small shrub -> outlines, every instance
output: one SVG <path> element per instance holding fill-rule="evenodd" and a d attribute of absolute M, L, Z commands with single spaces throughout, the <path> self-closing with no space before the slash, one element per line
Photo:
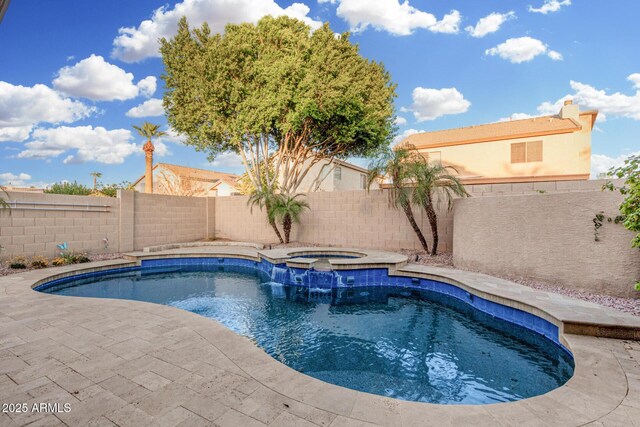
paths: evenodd
<path fill-rule="evenodd" d="M 27 261 L 25 257 L 22 256 L 18 256 L 13 258 L 9 261 L 9 267 L 13 269 L 23 269 L 27 268 Z"/>
<path fill-rule="evenodd" d="M 90 188 L 74 181 L 75 182 L 65 182 L 57 183 L 53 184 L 50 188 L 44 190 L 45 193 L 56 194 L 79 195 L 90 195 L 92 191 Z"/>
<path fill-rule="evenodd" d="M 76 263 L 87 263 L 91 261 L 86 255 L 87 254 L 80 254 L 76 259 Z"/>
<path fill-rule="evenodd" d="M 31 263 L 31 267 L 36 269 L 40 269 L 45 268 L 49 266 L 49 261 L 45 258 L 41 256 L 36 256 L 32 258 Z"/>
<path fill-rule="evenodd" d="M 61 257 L 56 257 L 58 258 L 54 258 L 51 263 L 54 266 L 62 266 L 67 264 L 67 263 L 66 259 Z"/>
<path fill-rule="evenodd" d="M 72 251 L 68 252 L 61 253 L 61 254 L 60 258 L 64 260 L 66 265 L 67 264 L 72 264 L 85 263 L 90 262 L 90 260 L 87 256 L 86 254 Z"/>

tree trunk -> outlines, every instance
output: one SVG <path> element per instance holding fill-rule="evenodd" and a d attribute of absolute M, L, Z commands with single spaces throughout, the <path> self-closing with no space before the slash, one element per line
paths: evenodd
<path fill-rule="evenodd" d="M 410 204 L 407 203 L 402 206 L 405 213 L 410 223 L 420 242 L 424 251 L 429 253 L 428 245 L 424 236 L 418 225 L 415 220 Z"/>
<path fill-rule="evenodd" d="M 283 228 L 285 236 L 285 243 L 289 244 L 290 238 L 290 233 L 292 225 L 292 220 L 290 215 L 286 214 L 283 219 Z"/>
<path fill-rule="evenodd" d="M 279 243 L 284 243 L 284 241 L 281 235 L 276 223 L 274 219 L 268 219 L 268 220 L 279 240 Z M 267 212 L 268 217 L 269 215 L 270 207 L 270 203 L 265 203 L 265 208 Z"/>
<path fill-rule="evenodd" d="M 426 212 L 431 228 L 433 239 L 431 255 L 433 256 L 436 255 L 437 251 L 439 236 L 438 238 L 437 220 L 437 216 L 435 212 L 430 196 L 428 202 L 424 204 L 424 208 Z"/>

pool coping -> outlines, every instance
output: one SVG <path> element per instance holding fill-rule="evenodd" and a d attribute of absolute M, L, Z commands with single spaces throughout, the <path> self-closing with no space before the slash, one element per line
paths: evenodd
<path fill-rule="evenodd" d="M 290 405 L 280 407 L 282 417 L 297 417 L 318 425 L 358 425 L 363 422 L 379 425 L 457 425 L 472 422 L 477 425 L 516 424 L 520 423 L 581 425 L 598 420 L 626 420 L 640 410 L 640 368 L 631 355 L 640 352 L 640 343 L 569 333 L 566 327 L 560 330 L 564 341 L 573 354 L 576 365 L 574 375 L 565 385 L 543 395 L 515 402 L 486 405 L 438 405 L 397 400 L 346 389 L 311 378 L 276 361 L 250 341 L 232 332 L 217 322 L 174 308 L 144 302 L 55 296 L 32 291 L 33 287 L 45 281 L 76 274 L 137 265 L 143 259 L 186 257 L 213 257 L 228 256 L 257 260 L 263 252 L 251 247 L 184 248 L 152 253 L 134 253 L 126 255 L 133 259 L 106 261 L 27 272 L 0 278 L 0 316 L 18 322 L 49 322 L 49 329 L 61 320 L 50 309 L 39 315 L 41 309 L 63 306 L 65 311 L 84 318 L 106 311 L 113 317 L 125 318 L 133 334 L 140 334 L 138 338 L 152 341 L 145 326 L 154 322 L 175 323 L 194 333 L 221 354 L 227 369 L 258 383 L 263 397 L 267 392 L 274 399 L 285 399 Z M 571 299 L 523 287 L 504 280 L 462 271 L 408 264 L 396 267 L 395 274 L 419 275 L 452 281 L 502 303 L 509 301 L 525 309 L 536 310 L 561 322 L 578 322 L 608 329 L 614 319 L 628 321 L 627 328 L 637 328 L 631 316 L 605 313 L 600 326 L 596 315 L 585 315 L 594 305 L 580 302 L 569 309 L 563 306 Z M 221 418 L 243 414 L 252 418 L 240 408 L 229 407 L 225 414 L 215 419 L 216 424 L 224 425 Z M 22 343 L 4 350 L 21 355 L 19 349 L 30 344 L 27 337 L 18 335 Z M 166 347 L 156 345 L 149 347 L 141 357 L 162 354 Z M 10 322 L 2 322 L 0 337 L 11 336 Z M 82 330 L 83 325 L 67 324 L 66 334 Z M 313 408 L 317 412 L 302 413 L 300 407 Z M 109 369 L 119 375 L 126 375 L 115 366 Z M 122 408 L 139 405 L 122 401 Z M 257 399 L 256 390 L 246 398 Z M 95 407 L 96 413 L 112 411 Z M 587 328 L 577 332 L 587 333 L 595 330 Z M 101 345 L 98 337 L 93 345 Z M 63 414 L 58 418 L 66 422 Z M 186 366 L 183 361 L 176 366 Z M 90 357 L 83 352 L 82 358 Z"/>

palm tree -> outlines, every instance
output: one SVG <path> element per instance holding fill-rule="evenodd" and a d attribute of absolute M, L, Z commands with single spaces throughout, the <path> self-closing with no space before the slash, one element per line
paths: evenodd
<path fill-rule="evenodd" d="M 413 202 L 420 205 L 424 208 L 428 218 L 432 232 L 433 240 L 431 255 L 436 255 L 437 251 L 439 235 L 438 234 L 436 209 L 442 200 L 445 199 L 447 206 L 447 212 L 452 209 L 455 196 L 462 197 L 470 196 L 464 186 L 456 175 L 457 171 L 454 167 L 448 166 L 444 166 L 439 162 L 434 162 L 430 163 L 420 156 L 419 160 L 412 164 L 412 170 L 411 174 L 415 181 L 415 187 L 412 198 Z"/>
<path fill-rule="evenodd" d="M 415 219 L 411 204 L 414 190 L 413 181 L 414 164 L 418 161 L 417 157 L 417 153 L 413 150 L 405 148 L 399 148 L 395 150 L 389 150 L 369 166 L 368 183 L 367 188 L 370 189 L 371 185 L 381 176 L 387 176 L 391 181 L 391 185 L 388 192 L 389 202 L 392 207 L 396 209 L 402 209 L 419 240 L 421 245 L 425 252 L 429 252 L 428 245 L 422 232 Z"/>
<path fill-rule="evenodd" d="M 282 223 L 284 234 L 284 243 L 289 243 L 292 224 L 300 222 L 300 217 L 303 211 L 310 208 L 306 201 L 296 199 L 304 194 L 297 194 L 292 196 L 281 194 L 277 195 L 271 208 L 271 216 L 283 222 Z"/>
<path fill-rule="evenodd" d="M 251 207 L 251 212 L 254 206 L 258 206 L 261 210 L 265 208 L 269 222 L 278 238 L 280 243 L 284 243 L 284 241 L 277 226 L 273 212 L 272 206 L 273 206 L 277 197 L 273 190 L 267 187 L 263 187 L 262 189 L 255 189 L 251 194 L 247 202 Z"/>
<path fill-rule="evenodd" d="M 101 178 L 102 177 L 102 173 L 94 171 L 89 174 L 93 177 L 94 184 L 93 187 L 94 193 L 97 189 L 97 179 Z"/>
<path fill-rule="evenodd" d="M 149 122 L 144 122 L 141 128 L 133 124 L 133 128 L 143 137 L 147 138 L 147 142 L 143 147 L 145 154 L 146 167 L 145 174 L 145 193 L 153 193 L 153 155 L 154 147 L 151 141 L 152 138 L 157 138 L 166 135 L 166 132 L 160 131 L 159 130 L 160 125 L 156 125 Z"/>
<path fill-rule="evenodd" d="M 149 122 L 144 122 L 141 128 L 140 127 L 133 125 L 133 128 L 136 129 L 139 134 L 144 137 L 150 142 L 152 138 L 157 138 L 166 135 L 166 132 L 162 131 L 159 131 L 160 125 L 156 125 Z"/>

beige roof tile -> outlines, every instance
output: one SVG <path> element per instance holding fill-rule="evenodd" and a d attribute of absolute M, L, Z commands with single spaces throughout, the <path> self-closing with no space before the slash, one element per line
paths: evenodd
<path fill-rule="evenodd" d="M 493 123 L 445 130 L 419 133 L 407 137 L 403 142 L 411 144 L 418 148 L 439 147 L 443 146 L 519 138 L 574 132 L 582 129 L 581 124 L 572 119 L 562 119 L 558 116 L 542 116 L 539 117 Z"/>

